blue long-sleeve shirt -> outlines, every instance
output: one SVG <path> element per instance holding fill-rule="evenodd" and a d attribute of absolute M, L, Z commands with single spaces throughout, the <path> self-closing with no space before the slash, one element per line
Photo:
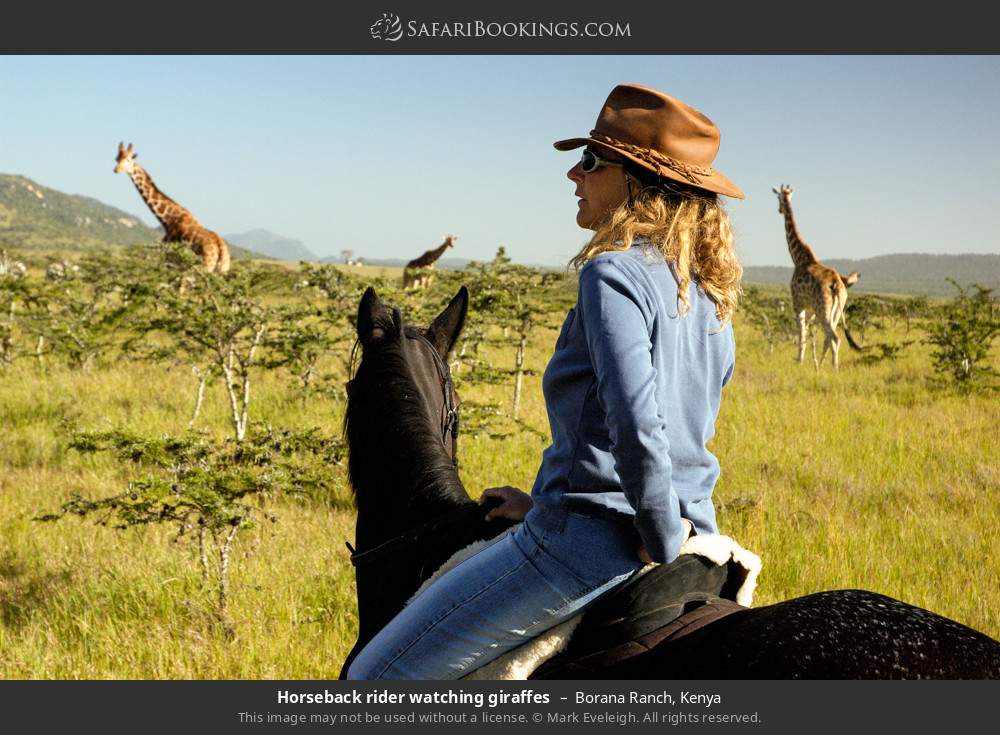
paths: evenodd
<path fill-rule="evenodd" d="M 718 533 L 711 496 L 719 474 L 719 463 L 705 445 L 713 436 L 723 386 L 729 381 L 734 367 L 735 345 L 730 323 L 720 330 L 714 304 L 693 282 L 689 287 L 690 310 L 684 318 L 678 315 L 678 284 L 673 272 L 658 251 L 638 240 L 630 249 L 599 254 L 580 270 L 578 304 L 568 313 L 542 381 L 553 441 L 546 450 L 531 494 L 535 502 L 592 516 L 615 514 L 630 516 L 652 560 L 665 563 L 677 557 L 684 535 L 681 517 L 691 520 L 697 533 Z"/>

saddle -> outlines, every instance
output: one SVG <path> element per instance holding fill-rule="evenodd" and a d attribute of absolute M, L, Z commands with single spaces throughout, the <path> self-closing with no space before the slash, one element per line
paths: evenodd
<path fill-rule="evenodd" d="M 725 535 L 701 535 L 688 538 L 677 559 L 669 564 L 650 564 L 622 585 L 601 598 L 582 613 L 545 631 L 541 635 L 467 675 L 465 679 L 483 680 L 584 678 L 640 654 L 665 641 L 678 639 L 709 623 L 750 606 L 761 560 Z"/>
<path fill-rule="evenodd" d="M 567 646 L 560 654 L 540 664 L 530 675 L 533 679 L 585 678 L 647 651 L 665 640 L 677 638 L 729 614 L 746 608 L 736 603 L 735 581 L 740 576 L 734 561 L 718 566 L 702 556 L 684 555 L 671 563 L 653 568 L 650 572 L 632 580 L 599 601 L 584 613 Z"/>

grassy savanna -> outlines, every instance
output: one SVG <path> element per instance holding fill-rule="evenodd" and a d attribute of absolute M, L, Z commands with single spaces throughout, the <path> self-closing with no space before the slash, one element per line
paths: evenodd
<path fill-rule="evenodd" d="M 126 360 L 110 352 L 97 358 L 89 370 L 72 369 L 52 354 L 41 364 L 28 353 L 0 369 L 0 678 L 334 678 L 354 638 L 357 623 L 352 571 L 344 541 L 353 539 L 354 510 L 343 464 L 328 465 L 331 489 L 326 494 L 280 494 L 261 501 L 279 519 L 242 530 L 235 540 L 229 605 L 233 631 L 217 625 L 214 592 L 202 582 L 197 546 L 170 526 L 149 525 L 122 531 L 71 515 L 50 524 L 33 519 L 60 507 L 74 491 L 93 499 L 121 493 L 136 472 L 107 453 L 82 453 L 68 446 L 70 431 L 120 428 L 152 436 L 186 431 L 198 381 L 184 362 Z M 722 475 L 715 494 L 721 529 L 764 559 L 757 606 L 820 590 L 856 587 L 889 594 L 1000 638 L 1000 418 L 995 393 L 959 393 L 933 377 L 929 345 L 913 343 L 893 359 L 866 365 L 843 344 L 840 372 L 794 363 L 795 346 L 784 340 L 771 347 L 740 314 L 736 317 L 737 372 L 725 392 L 712 449 L 721 461 Z M 459 442 L 460 474 L 473 497 L 488 485 L 508 484 L 530 489 L 549 432 L 539 383 L 561 319 L 572 299 L 572 285 L 555 292 L 550 312 L 530 333 L 519 425 L 501 416 L 476 434 L 468 421 Z M 250 423 L 252 427 L 312 428 L 337 437 L 342 430 L 344 354 L 323 355 L 316 372 L 330 377 L 307 391 L 289 368 L 255 368 Z M 464 403 L 510 408 L 513 380 L 471 380 L 476 371 L 463 361 L 456 377 Z M 468 328 L 488 332 L 477 358 L 499 367 L 513 368 L 517 338 L 473 311 Z M 210 382 L 196 427 L 220 439 L 232 434 L 230 402 L 217 378 Z M 425 315 L 443 307 L 462 277 L 444 277 L 424 296 L 383 293 L 386 302 L 406 298 L 402 312 Z M 886 321 L 883 329 L 868 328 L 867 343 L 919 338 L 921 330 Z M 352 268 L 355 291 L 376 275 L 362 268 Z"/>

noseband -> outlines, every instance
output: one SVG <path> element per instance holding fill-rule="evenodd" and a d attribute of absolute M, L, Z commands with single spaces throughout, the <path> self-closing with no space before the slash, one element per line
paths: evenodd
<path fill-rule="evenodd" d="M 345 545 L 351 553 L 351 563 L 356 566 L 378 560 L 404 547 L 417 542 L 425 536 L 462 522 L 467 522 L 468 508 L 460 508 L 455 511 L 434 519 L 389 540 L 365 552 L 357 552 L 349 542 L 345 541 Z M 404 336 L 424 343 L 429 349 L 434 359 L 442 386 L 444 399 L 441 424 L 442 439 L 446 448 L 450 448 L 451 457 L 455 461 L 457 454 L 457 441 L 459 420 L 453 383 L 446 365 L 435 346 L 423 335 L 418 332 L 412 332 L 408 334 L 404 332 Z"/>

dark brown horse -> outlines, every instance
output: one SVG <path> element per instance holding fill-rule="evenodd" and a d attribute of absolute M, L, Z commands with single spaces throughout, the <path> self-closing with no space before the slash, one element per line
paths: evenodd
<path fill-rule="evenodd" d="M 360 303 L 357 326 L 362 359 L 349 385 L 346 423 L 350 454 L 350 476 L 357 500 L 356 569 L 360 626 L 359 638 L 343 665 L 342 677 L 357 653 L 403 606 L 425 579 L 456 551 L 477 540 L 493 537 L 507 527 L 510 521 L 485 523 L 484 509 L 468 497 L 457 472 L 457 400 L 445 359 L 463 327 L 469 296 L 464 286 L 425 332 L 405 326 L 397 309 L 390 313 L 369 288 Z M 582 650 L 575 636 L 568 650 L 536 672 L 536 676 L 554 678 L 718 679 L 741 678 L 1000 678 L 1000 643 L 978 632 L 930 612 L 878 594 L 856 589 L 816 593 L 760 608 L 742 608 L 713 597 L 682 614 L 668 626 L 644 631 L 638 642 L 609 641 L 602 647 L 599 633 L 606 628 L 590 625 L 590 636 L 582 635 L 591 616 L 607 615 L 609 605 L 640 604 L 649 596 L 621 594 L 601 602 L 586 615 L 576 635 L 588 646 Z M 717 607 L 723 616 L 705 616 Z"/>

